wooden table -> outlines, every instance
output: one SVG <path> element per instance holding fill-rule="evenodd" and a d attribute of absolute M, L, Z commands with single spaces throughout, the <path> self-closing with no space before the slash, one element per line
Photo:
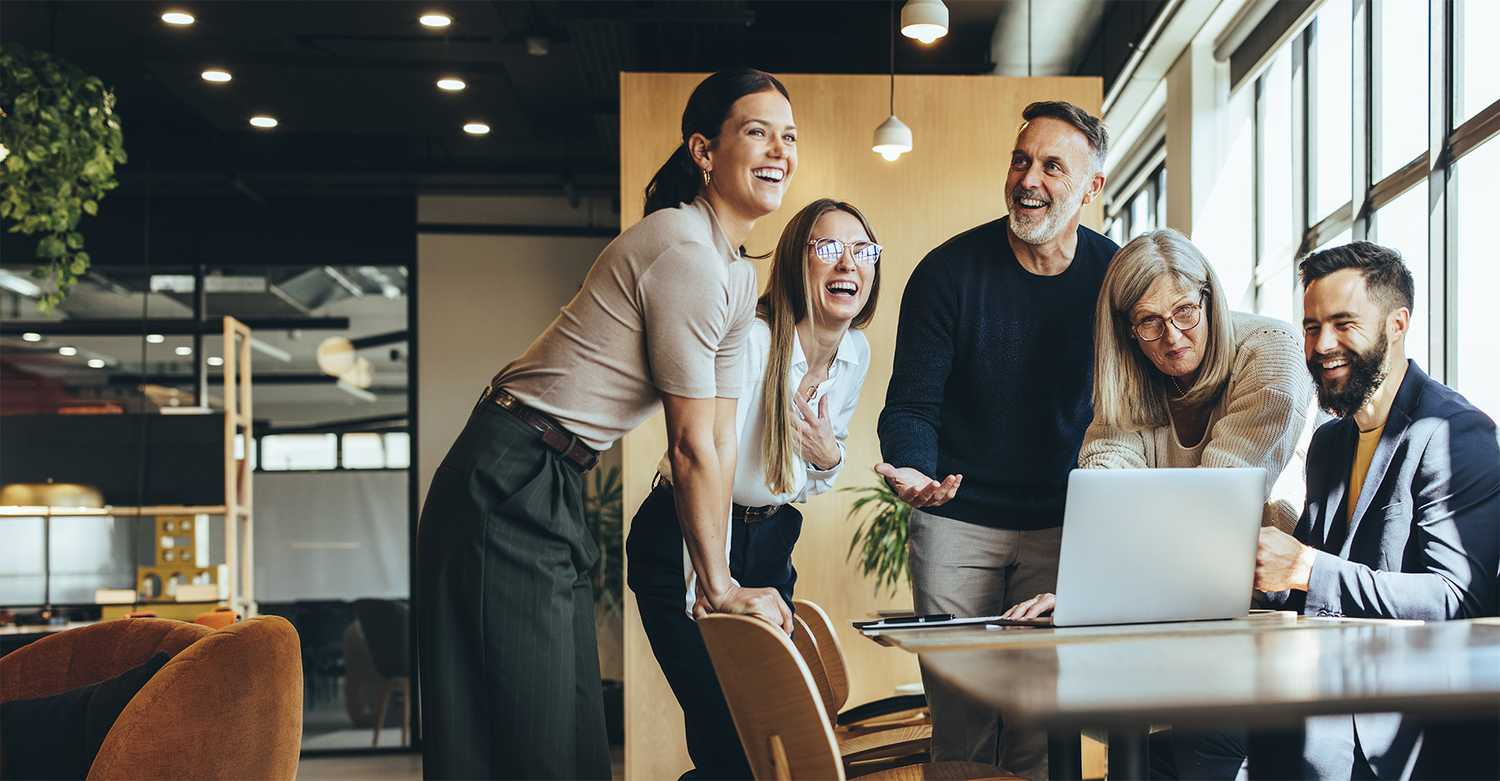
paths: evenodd
<path fill-rule="evenodd" d="M 1287 614 L 1260 614 L 1245 620 L 1063 629 L 983 628 L 887 632 L 875 640 L 919 654 L 926 670 L 975 700 L 1003 710 L 1011 722 L 1049 730 L 1049 773 L 1054 779 L 1079 777 L 1078 731 L 1085 728 L 1109 731 L 1111 768 L 1130 778 L 1146 776 L 1145 734 L 1151 724 L 1191 724 L 1195 727 L 1292 727 L 1311 715 L 1393 711 L 1445 717 L 1500 712 L 1500 619 L 1427 623 L 1298 618 Z"/>

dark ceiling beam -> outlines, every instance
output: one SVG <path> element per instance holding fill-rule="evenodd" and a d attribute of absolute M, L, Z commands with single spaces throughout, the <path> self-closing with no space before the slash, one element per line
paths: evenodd
<path fill-rule="evenodd" d="M 294 68 L 298 70 L 350 70 L 373 71 L 393 70 L 429 72 L 459 71 L 472 75 L 504 75 L 506 71 L 502 63 L 476 60 L 439 60 L 357 57 L 331 53 L 323 54 L 309 54 L 287 53 L 274 56 L 225 56 L 214 59 L 215 64 L 232 69 L 267 67 L 276 68 Z M 168 72 L 186 66 L 201 67 L 204 58 L 195 56 L 158 57 L 147 60 L 148 67 Z"/>
<path fill-rule="evenodd" d="M 222 332 L 222 321 L 208 320 L 200 323 L 189 319 L 108 319 L 104 320 L 76 319 L 57 321 L 0 321 L 0 335 L 15 336 L 29 332 L 41 333 L 47 336 L 129 336 L 151 333 L 176 336 L 201 334 L 210 335 Z M 319 317 L 315 318 L 250 318 L 241 320 L 253 330 L 348 330 L 350 320 L 346 317 Z"/>
<path fill-rule="evenodd" d="M 153 384 L 169 386 L 188 386 L 194 381 L 190 374 L 160 373 L 145 374 L 120 372 L 109 374 L 105 381 L 111 386 L 134 386 L 144 384 Z M 339 379 L 317 372 L 306 373 L 256 374 L 251 378 L 255 386 L 302 386 L 335 385 Z M 400 395 L 408 392 L 405 386 L 372 386 L 364 390 L 377 395 Z M 215 387 L 221 385 L 223 378 L 221 373 L 209 373 L 207 377 L 210 384 Z"/>
<path fill-rule="evenodd" d="M 408 415 L 401 413 L 332 421 L 313 424 L 304 424 L 292 426 L 270 426 L 256 433 L 273 434 L 356 432 L 366 431 L 373 428 L 388 429 L 393 427 L 388 424 L 405 424 Z"/>
<path fill-rule="evenodd" d="M 741 2 L 701 3 L 656 3 L 648 4 L 613 2 L 593 0 L 588 2 L 572 2 L 568 4 L 566 16 L 567 21 L 596 22 L 600 21 L 632 23 L 686 25 L 723 25 L 750 27 L 756 20 L 756 13 Z"/>
<path fill-rule="evenodd" d="M 351 339 L 351 344 L 356 350 L 365 349 L 393 344 L 405 344 L 409 339 L 409 334 L 407 330 L 402 330 Z"/>

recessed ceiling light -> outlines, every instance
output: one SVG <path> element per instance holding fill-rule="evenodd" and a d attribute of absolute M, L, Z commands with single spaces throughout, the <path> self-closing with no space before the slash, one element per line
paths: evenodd
<path fill-rule="evenodd" d="M 185 346 L 179 346 L 174 349 L 175 354 L 179 356 L 189 356 L 193 353 L 192 347 L 183 345 Z"/>
<path fill-rule="evenodd" d="M 145 342 L 152 344 L 160 344 L 164 342 L 164 335 L 152 333 L 145 336 Z"/>
<path fill-rule="evenodd" d="M 223 365 L 224 361 L 222 357 L 218 356 L 209 356 L 206 360 L 206 362 L 209 366 L 218 367 Z"/>
<path fill-rule="evenodd" d="M 21 335 L 24 342 L 38 342 L 42 340 L 42 334 L 35 332 L 26 332 Z"/>
<path fill-rule="evenodd" d="M 170 25 L 177 26 L 186 26 L 191 25 L 195 22 L 195 18 L 191 13 L 178 9 L 165 11 L 160 17 L 162 21 Z"/>
<path fill-rule="evenodd" d="M 77 355 L 78 349 L 72 346 L 61 346 L 58 351 L 61 356 L 70 357 Z"/>
<path fill-rule="evenodd" d="M 268 115 L 254 115 L 249 119 L 249 123 L 256 128 L 269 129 L 277 127 L 279 123 L 275 117 Z"/>
<path fill-rule="evenodd" d="M 489 125 L 483 122 L 477 121 L 472 121 L 464 124 L 463 129 L 465 133 L 478 136 L 487 135 L 491 129 Z"/>
<path fill-rule="evenodd" d="M 428 12 L 421 15 L 419 20 L 422 25 L 430 28 L 439 29 L 448 27 L 452 21 L 451 17 L 444 13 L 436 12 Z"/>
<path fill-rule="evenodd" d="M 106 363 L 103 359 L 97 358 L 92 358 L 87 361 L 87 365 L 91 368 L 98 369 L 106 367 Z"/>
<path fill-rule="evenodd" d="M 464 90 L 467 86 L 465 81 L 457 77 L 447 76 L 437 80 L 436 85 L 441 90 L 453 92 Z"/>
<path fill-rule="evenodd" d="M 202 71 L 201 78 L 207 82 L 216 83 L 226 83 L 232 80 L 232 75 L 226 70 L 218 68 L 211 68 Z"/>

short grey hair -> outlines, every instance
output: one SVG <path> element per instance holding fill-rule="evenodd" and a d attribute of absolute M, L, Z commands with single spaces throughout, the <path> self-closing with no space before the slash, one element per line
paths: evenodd
<path fill-rule="evenodd" d="M 1044 117 L 1056 119 L 1065 122 L 1081 132 L 1085 137 L 1092 152 L 1097 171 L 1102 172 L 1107 155 L 1109 139 L 1107 129 L 1100 119 L 1090 114 L 1083 109 L 1067 101 L 1037 101 L 1026 106 L 1022 113 L 1023 120 L 1028 123 L 1035 119 Z"/>
<path fill-rule="evenodd" d="M 1216 399 L 1227 386 L 1236 351 L 1233 319 L 1223 287 L 1209 262 L 1191 241 L 1176 230 L 1166 229 L 1145 233 L 1127 243 L 1113 258 L 1101 286 L 1095 313 L 1095 363 L 1093 395 L 1094 423 L 1134 432 L 1168 424 L 1168 382 L 1135 342 L 1130 313 L 1155 281 L 1164 277 L 1172 278 L 1183 290 L 1202 290 L 1202 301 L 1209 328 L 1207 346 L 1196 379 L 1182 399 L 1192 405 Z"/>

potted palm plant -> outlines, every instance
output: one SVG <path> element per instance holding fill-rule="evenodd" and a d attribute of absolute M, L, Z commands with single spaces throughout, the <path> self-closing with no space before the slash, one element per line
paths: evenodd
<path fill-rule="evenodd" d="M 623 632 L 623 559 L 622 555 L 623 503 L 621 471 L 619 466 L 611 465 L 593 470 L 591 482 L 586 480 L 583 505 L 585 520 L 599 549 L 599 559 L 592 575 L 593 579 L 597 622 L 601 636 L 611 632 L 617 636 Z M 623 745 L 624 718 L 623 681 L 606 678 L 603 682 L 606 729 L 612 745 Z"/>
<path fill-rule="evenodd" d="M 907 540 L 911 507 L 898 496 L 882 481 L 876 485 L 845 488 L 841 491 L 856 493 L 857 497 L 849 511 L 846 518 L 859 522 L 846 553 L 846 561 L 858 556 L 861 571 L 865 576 L 874 578 L 876 593 L 884 588 L 894 595 L 900 585 L 910 583 Z"/>

